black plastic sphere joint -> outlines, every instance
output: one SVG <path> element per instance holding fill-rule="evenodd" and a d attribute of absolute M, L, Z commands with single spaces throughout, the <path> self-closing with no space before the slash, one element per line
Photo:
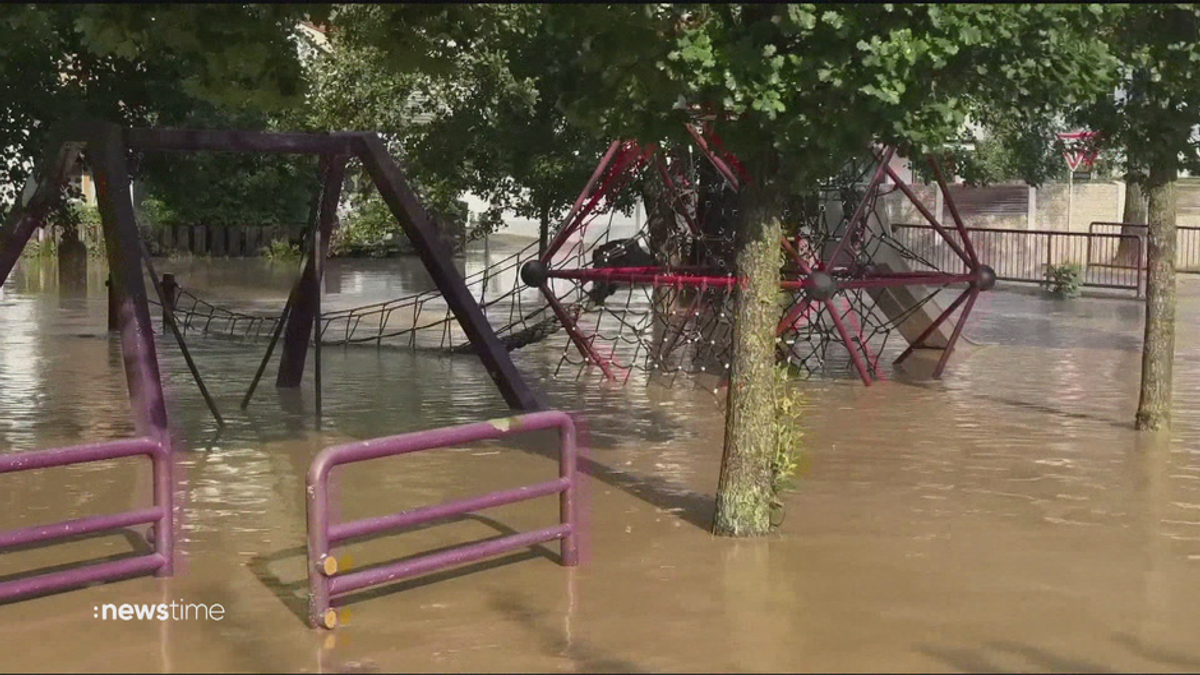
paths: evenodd
<path fill-rule="evenodd" d="M 837 284 L 831 276 L 825 272 L 815 271 L 810 274 L 808 278 L 809 282 L 805 287 L 807 297 L 812 300 L 819 301 L 827 300 L 833 296 L 838 289 Z"/>
<path fill-rule="evenodd" d="M 522 266 L 520 273 L 521 280 L 528 286 L 537 288 L 543 286 L 549 277 L 549 271 L 547 265 L 539 260 L 534 260 L 526 263 Z"/>
<path fill-rule="evenodd" d="M 995 272 L 993 268 L 987 265 L 981 265 L 978 270 L 976 279 L 973 283 L 974 287 L 981 291 L 987 291 L 992 289 L 995 285 L 997 280 Z"/>

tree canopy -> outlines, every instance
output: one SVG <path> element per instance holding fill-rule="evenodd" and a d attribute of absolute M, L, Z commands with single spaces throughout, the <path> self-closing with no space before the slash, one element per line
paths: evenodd
<path fill-rule="evenodd" d="M 307 16 L 324 16 L 328 11 L 317 5 L 21 5 L 0 7 L 0 18 L 13 37 L 0 46 L 0 144 L 6 159 L 0 170 L 0 209 L 7 209 L 42 151 L 48 130 L 59 121 L 87 117 L 103 119 L 128 126 L 180 126 L 203 120 L 204 126 L 264 128 L 268 123 L 267 113 L 300 103 L 304 92 L 304 80 L 292 34 L 297 21 Z M 203 187 L 179 179 L 188 169 L 175 173 L 151 160 L 145 168 L 146 176 L 162 198 L 185 210 L 204 200 Z M 248 176 L 235 162 L 216 156 L 205 159 L 174 157 L 175 167 L 195 168 L 206 162 L 221 167 L 212 174 Z M 282 182 L 271 187 L 287 190 Z"/>
<path fill-rule="evenodd" d="M 306 124 L 316 128 L 359 128 L 383 131 L 394 153 L 400 156 L 434 208 L 443 208 L 466 192 L 475 194 L 490 204 L 490 227 L 498 226 L 501 211 L 510 210 L 520 217 L 548 220 L 565 210 L 590 173 L 606 143 L 567 123 L 556 106 L 557 99 L 538 86 L 545 43 L 529 6 L 485 6 L 464 13 L 460 7 L 353 5 L 339 7 L 333 18 L 332 49 L 315 60 L 311 72 L 310 116 Z M 495 32 L 505 30 L 523 36 L 522 40 L 497 41 Z"/>

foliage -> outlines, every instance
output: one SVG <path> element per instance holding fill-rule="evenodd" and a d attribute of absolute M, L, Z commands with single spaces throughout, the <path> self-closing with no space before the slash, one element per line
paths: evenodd
<path fill-rule="evenodd" d="M 1051 294 L 1061 299 L 1069 299 L 1081 296 L 1084 268 L 1079 263 L 1067 263 L 1059 265 L 1048 265 L 1046 271 L 1046 285 Z"/>
<path fill-rule="evenodd" d="M 300 246 L 283 239 L 275 239 L 262 249 L 261 254 L 264 258 L 271 262 L 292 262 L 300 259 L 303 254 Z"/>
<path fill-rule="evenodd" d="M 154 201 L 150 209 L 153 226 L 204 224 L 214 226 L 243 225 L 288 225 L 306 220 L 312 195 L 317 188 L 318 178 L 315 158 L 241 153 L 162 153 L 144 158 L 142 177 L 147 198 Z"/>
<path fill-rule="evenodd" d="M 1200 138 L 1193 131 L 1200 122 L 1200 80 L 1195 71 L 1200 59 L 1200 42 L 1195 38 L 1200 30 L 1200 6 L 1179 4 L 1134 4 L 1103 7 L 1106 18 L 1102 37 L 1119 64 L 1115 96 L 1112 89 L 1077 110 L 1075 120 L 1103 134 L 1105 146 L 1120 151 L 1130 178 L 1140 182 L 1148 181 L 1154 168 L 1163 177 L 1174 178 L 1180 168 L 1200 172 Z"/>
<path fill-rule="evenodd" d="M 27 258 L 49 258 L 57 256 L 57 240 L 53 237 L 48 237 L 43 241 L 39 241 L 35 238 L 31 238 L 21 253 L 21 256 Z"/>
<path fill-rule="evenodd" d="M 557 107 L 557 92 L 534 86 L 542 72 L 546 35 L 535 28 L 536 7 L 495 5 L 465 9 L 448 6 L 349 5 L 337 8 L 331 51 L 315 59 L 309 72 L 313 82 L 309 126 L 326 129 L 358 128 L 383 131 L 390 150 L 401 157 L 424 200 L 435 211 L 452 212 L 454 201 L 469 191 L 493 206 L 482 222 L 487 227 L 501 226 L 500 211 L 512 209 L 517 216 L 549 221 L 564 213 L 586 180 L 608 143 L 565 123 Z M 423 31 L 411 38 L 423 47 L 419 55 L 408 41 L 414 20 L 427 22 L 433 37 Z M 481 41 L 481 37 L 505 31 L 520 37 L 498 45 Z M 367 182 L 353 179 L 355 190 L 364 191 Z"/>
<path fill-rule="evenodd" d="M 0 108 L 0 147 L 6 160 L 0 167 L 0 209 L 8 209 L 32 168 L 32 160 L 41 154 L 49 129 L 61 121 L 90 116 L 128 126 L 177 125 L 208 103 L 232 110 L 276 110 L 301 101 L 303 80 L 291 34 L 297 20 L 306 16 L 323 17 L 328 10 L 316 5 L 218 5 L 184 4 L 133 5 L 22 4 L 0 8 L 0 21 L 11 35 L 21 36 L 0 46 L 0 88 L 6 93 Z"/>
<path fill-rule="evenodd" d="M 633 135 L 651 140 L 679 134 L 679 123 L 696 107 L 724 115 L 716 126 L 730 149 L 751 163 L 760 174 L 804 182 L 835 172 L 842 162 L 875 141 L 909 144 L 914 153 L 939 150 L 956 136 L 972 109 L 1002 99 L 1008 108 L 1037 110 L 1093 96 L 1110 64 L 1102 47 L 1086 37 L 1099 19 L 1085 7 L 1058 5 L 984 6 L 932 5 L 867 5 L 822 7 L 813 5 L 739 6 L 645 5 L 569 7 L 545 6 L 547 32 L 556 39 L 544 50 L 546 78 L 573 83 L 559 98 L 570 119 L 610 135 Z"/>
<path fill-rule="evenodd" d="M 335 256 L 355 255 L 364 253 L 372 257 L 381 257 L 385 255 L 389 246 L 408 242 L 390 210 L 378 193 L 373 191 L 360 201 L 357 206 L 342 221 L 339 227 L 335 229 L 330 244 L 330 253 Z"/>
<path fill-rule="evenodd" d="M 412 253 L 412 246 L 387 205 L 376 191 L 371 191 L 358 201 L 357 208 L 353 208 L 334 231 L 330 244 L 331 256 L 353 256 L 384 257 L 393 253 Z M 463 243 L 468 219 L 468 210 L 465 202 L 456 201 L 440 213 L 432 211 L 431 216 L 441 235 L 455 246 Z"/>
<path fill-rule="evenodd" d="M 1021 180 L 1035 187 L 1047 182 L 1066 179 L 1068 170 L 1062 154 L 1063 146 L 1056 133 L 1068 131 L 1065 124 L 1056 120 L 1029 121 L 1005 116 L 982 130 L 981 134 L 971 138 L 970 146 L 953 151 L 955 171 L 968 185 L 985 185 Z"/>
<path fill-rule="evenodd" d="M 167 4 L 135 5 L 86 5 L 75 10 L 74 28 L 92 53 L 141 64 L 162 63 L 178 75 L 182 91 L 193 99 L 223 104 L 236 109 L 278 109 L 300 102 L 305 89 L 292 35 L 297 21 L 306 18 L 321 19 L 328 11 L 320 5 L 290 4 Z"/>

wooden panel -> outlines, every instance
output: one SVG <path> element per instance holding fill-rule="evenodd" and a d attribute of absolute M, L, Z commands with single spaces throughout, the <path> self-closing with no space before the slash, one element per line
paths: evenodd
<path fill-rule="evenodd" d="M 951 185 L 949 191 L 964 220 L 974 216 L 1024 216 L 1028 214 L 1029 192 L 1027 185 L 1002 185 L 982 187 L 972 187 L 961 185 Z"/>

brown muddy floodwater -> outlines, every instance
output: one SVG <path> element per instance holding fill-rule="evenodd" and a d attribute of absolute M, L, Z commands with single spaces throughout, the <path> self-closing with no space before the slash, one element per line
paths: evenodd
<path fill-rule="evenodd" d="M 713 538 L 708 532 L 721 446 L 722 413 L 712 393 L 679 384 L 669 389 L 634 379 L 624 387 L 603 386 L 594 378 L 553 377 L 563 343 L 551 341 L 517 352 L 517 364 L 555 406 L 583 412 L 597 475 L 587 481 L 587 537 L 582 567 L 566 570 L 541 548 L 353 597 L 336 633 L 309 630 L 305 624 L 304 474 L 313 455 L 326 445 L 509 414 L 477 360 L 357 346 L 324 350 L 324 428 L 313 430 L 311 375 L 300 393 L 281 394 L 266 380 L 247 414 L 237 410 L 264 345 L 192 336 L 189 343 L 230 424 L 219 437 L 174 345 L 159 338 L 171 423 L 178 437 L 180 534 L 175 578 L 141 578 L 0 606 L 0 671 L 768 671 L 772 670 L 1053 671 L 1200 671 L 1200 340 L 1200 279 L 1181 278 L 1174 432 L 1156 439 L 1130 429 L 1137 401 L 1141 308 L 1133 299 L 1086 298 L 1066 303 L 1003 288 L 982 296 L 967 334 L 980 345 L 955 356 L 941 383 L 897 375 L 868 389 L 851 379 L 805 382 L 807 464 L 778 535 L 748 542 Z M 92 269 L 86 297 L 58 291 L 53 266 L 23 261 L 0 295 L 0 453 L 123 437 L 132 433 L 118 344 L 105 333 L 104 270 Z M 505 446 L 482 445 L 384 460 L 347 469 L 338 479 L 341 518 L 361 517 L 546 479 L 556 472 L 547 436 Z M 146 505 L 149 471 L 132 460 L 0 477 L 0 530 Z M 358 566 L 554 522 L 554 502 L 543 499 L 346 548 Z M 158 266 L 203 295 L 277 311 L 292 273 L 256 261 L 162 262 Z M 413 260 L 331 263 L 326 307 L 351 306 L 401 295 L 430 283 Z M 111 535 L 0 556 L 0 579 L 66 563 L 129 554 L 138 538 Z M 221 603 L 223 621 L 104 621 L 93 617 L 94 606 L 154 602 Z"/>

